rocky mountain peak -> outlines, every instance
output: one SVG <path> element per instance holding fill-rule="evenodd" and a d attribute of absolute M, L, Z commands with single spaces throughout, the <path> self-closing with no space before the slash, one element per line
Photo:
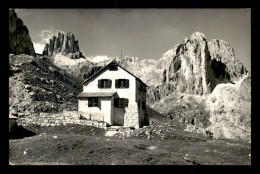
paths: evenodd
<path fill-rule="evenodd" d="M 212 67 L 213 69 L 217 68 L 221 68 L 225 73 L 225 77 L 232 81 L 239 81 L 242 77 L 248 73 L 248 72 L 245 67 L 235 56 L 234 50 L 226 41 L 219 39 L 212 39 L 212 40 L 208 42 L 208 46 L 212 63 Z"/>
<path fill-rule="evenodd" d="M 235 57 L 234 50 L 226 41 L 219 39 L 212 39 L 212 40 L 208 42 L 208 44 L 211 50 L 212 54 L 211 54 L 213 58 L 217 60 L 218 61 L 222 61 L 221 59 L 222 57 L 224 62 L 227 59 L 231 60 L 235 60 Z"/>
<path fill-rule="evenodd" d="M 60 36 L 67 34 L 64 32 L 60 31 L 58 32 L 54 35 L 57 39 L 57 37 L 62 37 Z"/>
<path fill-rule="evenodd" d="M 12 53 L 17 55 L 21 54 L 25 54 L 35 56 L 36 54 L 34 49 L 33 44 L 30 37 L 29 32 L 27 28 L 23 23 L 23 21 L 19 18 L 18 18 L 16 13 L 14 9 L 10 9 L 9 12 L 9 53 Z"/>
<path fill-rule="evenodd" d="M 78 40 L 75 40 L 75 35 L 70 32 L 67 33 L 59 32 L 52 36 L 48 44 L 47 42 L 46 44 L 43 51 L 43 55 L 53 56 L 56 54 L 61 53 L 61 54 L 70 58 L 73 59 L 85 58 L 82 53 L 79 49 Z"/>
<path fill-rule="evenodd" d="M 157 79 L 157 83 L 153 83 L 148 75 L 144 75 L 140 78 L 149 85 L 155 87 L 148 90 L 148 101 L 152 102 L 167 96 L 173 92 L 177 92 L 201 95 L 207 95 L 211 93 L 218 84 L 225 83 L 235 83 L 245 76 L 248 72 L 241 62 L 235 58 L 234 49 L 226 42 L 219 39 L 215 39 L 208 42 L 204 34 L 199 32 L 195 32 L 190 36 L 185 38 L 183 41 L 164 53 L 158 61 L 157 66 L 151 68 L 151 72 L 158 72 Z M 159 66 L 159 61 L 162 66 Z"/>
<path fill-rule="evenodd" d="M 185 38 L 183 42 L 175 46 L 172 51 L 168 50 L 164 56 L 167 56 L 167 66 L 165 70 L 164 77 L 164 83 L 167 87 L 164 88 L 176 91 L 174 90 L 181 92 L 185 92 L 193 94 L 207 94 L 211 92 L 212 84 L 212 79 L 210 71 L 210 60 L 208 48 L 206 38 L 204 34 L 199 32 L 195 32 L 190 36 Z"/>
<path fill-rule="evenodd" d="M 197 31 L 197 32 L 192 33 L 190 36 L 185 38 L 184 41 L 185 42 L 193 40 L 194 41 L 206 41 L 206 38 L 204 34 L 200 32 Z"/>
<path fill-rule="evenodd" d="M 206 38 L 204 34 L 198 31 L 194 32 L 190 37 L 191 38 Z"/>

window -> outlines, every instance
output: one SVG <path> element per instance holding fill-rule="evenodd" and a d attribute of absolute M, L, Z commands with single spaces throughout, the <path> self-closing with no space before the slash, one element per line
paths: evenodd
<path fill-rule="evenodd" d="M 115 98 L 114 101 L 114 106 L 120 108 L 128 107 L 128 99 L 124 98 Z"/>
<path fill-rule="evenodd" d="M 129 79 L 116 79 L 115 82 L 115 88 L 129 88 Z"/>
<path fill-rule="evenodd" d="M 117 65 L 116 64 L 112 64 L 109 66 L 109 70 L 112 71 L 117 71 L 118 69 Z"/>
<path fill-rule="evenodd" d="M 88 107 L 98 107 L 98 98 L 96 97 L 92 97 L 88 98 Z"/>
<path fill-rule="evenodd" d="M 98 88 L 111 88 L 112 81 L 108 79 L 100 79 L 102 80 L 98 80 Z"/>

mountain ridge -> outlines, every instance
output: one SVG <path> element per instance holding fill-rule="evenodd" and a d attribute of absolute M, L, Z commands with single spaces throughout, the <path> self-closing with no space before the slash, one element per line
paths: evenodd
<path fill-rule="evenodd" d="M 36 56 L 36 53 L 32 42 L 30 37 L 28 28 L 24 25 L 23 21 L 19 18 L 14 10 L 15 9 L 9 9 L 9 55 L 10 53 L 15 54 L 24 54 L 22 53 L 29 55 Z"/>

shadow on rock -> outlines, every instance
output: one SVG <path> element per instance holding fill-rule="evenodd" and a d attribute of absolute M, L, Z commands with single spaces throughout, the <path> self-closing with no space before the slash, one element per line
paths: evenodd
<path fill-rule="evenodd" d="M 153 118 L 162 119 L 166 118 L 166 116 L 160 113 L 154 109 L 148 106 L 146 106 L 146 110 L 148 114 L 149 118 Z"/>

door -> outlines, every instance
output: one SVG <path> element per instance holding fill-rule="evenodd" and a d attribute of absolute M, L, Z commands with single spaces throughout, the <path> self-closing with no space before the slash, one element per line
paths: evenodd
<path fill-rule="evenodd" d="M 124 124 L 124 119 L 125 109 L 123 108 L 118 108 L 114 107 L 113 121 L 113 125 L 119 126 L 123 126 Z"/>

